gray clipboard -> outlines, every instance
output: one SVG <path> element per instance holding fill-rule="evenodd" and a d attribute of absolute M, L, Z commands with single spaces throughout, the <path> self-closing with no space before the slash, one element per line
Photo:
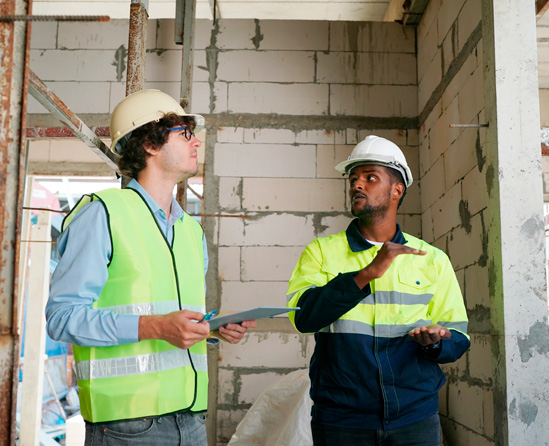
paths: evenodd
<path fill-rule="evenodd" d="M 286 307 L 257 307 L 255 308 L 235 313 L 228 314 L 223 316 L 215 317 L 209 321 L 211 331 L 215 331 L 221 326 L 231 323 L 238 323 L 249 320 L 256 320 L 265 318 L 269 318 L 292 311 L 299 310 L 299 307 L 294 307 L 290 308 Z"/>

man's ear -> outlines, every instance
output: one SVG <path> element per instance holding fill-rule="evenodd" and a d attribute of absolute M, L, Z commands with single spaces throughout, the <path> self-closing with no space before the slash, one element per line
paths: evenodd
<path fill-rule="evenodd" d="M 400 201 L 405 192 L 405 185 L 401 183 L 394 183 L 393 186 L 392 191 L 393 197 L 396 201 Z"/>
<path fill-rule="evenodd" d="M 153 156 L 157 154 L 158 152 L 158 150 L 152 145 L 148 143 L 144 142 L 142 148 L 147 152 L 149 156 Z"/>

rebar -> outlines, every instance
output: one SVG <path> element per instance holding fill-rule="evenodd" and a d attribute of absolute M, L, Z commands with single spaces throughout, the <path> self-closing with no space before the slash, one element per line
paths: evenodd
<path fill-rule="evenodd" d="M 72 21 L 95 22 L 106 22 L 110 21 L 110 16 L 79 15 L 0 15 L 0 22 L 27 21 L 25 22 L 34 21 Z"/>

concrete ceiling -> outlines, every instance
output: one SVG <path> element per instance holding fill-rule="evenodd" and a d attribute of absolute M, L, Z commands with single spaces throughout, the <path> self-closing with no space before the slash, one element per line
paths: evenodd
<path fill-rule="evenodd" d="M 375 21 L 383 21 L 386 11 L 401 8 L 405 0 L 258 0 L 217 0 L 218 13 L 216 17 L 226 19 L 296 20 L 316 20 Z M 33 0 L 33 14 L 98 15 L 108 15 L 113 19 L 128 18 L 130 0 Z M 149 15 L 150 19 L 167 18 L 174 18 L 176 0 L 148 0 Z M 201 19 L 213 19 L 212 8 L 214 0 L 197 0 L 196 18 Z M 397 8 L 388 6 L 393 3 L 398 4 Z M 145 4 L 147 0 L 141 0 Z"/>

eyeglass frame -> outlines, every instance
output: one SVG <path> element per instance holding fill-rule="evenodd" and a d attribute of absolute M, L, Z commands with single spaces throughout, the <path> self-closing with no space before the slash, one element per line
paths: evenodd
<path fill-rule="evenodd" d="M 184 134 L 186 139 L 189 141 L 190 141 L 195 134 L 190 128 L 189 126 L 176 126 L 178 127 L 173 127 L 168 129 L 171 133 L 171 131 L 184 130 Z M 190 132 L 190 137 L 189 135 Z"/>

